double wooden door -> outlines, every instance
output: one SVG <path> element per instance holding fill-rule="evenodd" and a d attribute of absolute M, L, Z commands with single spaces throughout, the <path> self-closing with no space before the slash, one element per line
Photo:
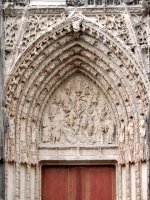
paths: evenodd
<path fill-rule="evenodd" d="M 115 166 L 60 166 L 46 166 L 46 165 L 42 167 L 42 200 L 115 200 L 116 198 L 116 183 Z"/>

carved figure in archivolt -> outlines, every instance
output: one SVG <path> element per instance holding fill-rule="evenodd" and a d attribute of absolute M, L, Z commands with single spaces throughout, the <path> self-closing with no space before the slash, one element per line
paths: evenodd
<path fill-rule="evenodd" d="M 28 159 L 27 152 L 28 154 L 27 150 L 27 146 L 25 141 L 22 141 L 21 155 L 21 159 L 23 163 L 28 163 Z"/>
<path fill-rule="evenodd" d="M 36 143 L 36 139 L 37 131 L 36 124 L 33 124 L 31 129 L 32 131 L 32 143 Z"/>
<path fill-rule="evenodd" d="M 146 137 L 146 129 L 145 131 L 146 127 L 146 124 L 144 118 L 142 118 L 139 123 L 139 129 L 140 139 L 140 143 L 143 144 L 145 143 Z"/>
<path fill-rule="evenodd" d="M 42 129 L 42 134 L 41 138 L 43 143 L 60 144 L 80 144 L 91 145 L 95 143 L 102 144 L 110 144 L 115 143 L 115 125 L 112 119 L 112 115 L 109 104 L 100 89 L 99 89 L 85 78 L 80 75 L 76 75 L 59 89 L 56 92 L 50 100 L 46 108 L 43 116 Z"/>
<path fill-rule="evenodd" d="M 134 127 L 133 118 L 129 118 L 129 121 L 127 129 L 130 140 L 133 141 L 134 139 Z"/>
<path fill-rule="evenodd" d="M 118 139 L 120 144 L 124 144 L 125 140 L 125 126 L 124 121 L 122 118 L 120 128 L 118 130 Z"/>
<path fill-rule="evenodd" d="M 10 129 L 9 134 L 9 138 L 13 139 L 15 136 L 15 126 L 14 119 L 12 117 L 10 120 L 10 125 L 9 123 Z"/>

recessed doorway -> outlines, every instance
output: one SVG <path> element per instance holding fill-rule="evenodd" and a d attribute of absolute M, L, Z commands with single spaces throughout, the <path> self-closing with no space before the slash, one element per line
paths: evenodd
<path fill-rule="evenodd" d="M 98 166 L 97 165 L 91 166 L 53 166 L 45 165 L 43 166 L 42 167 L 42 200 L 116 200 L 116 170 L 115 166 L 111 165 L 105 166 L 102 165 Z"/>

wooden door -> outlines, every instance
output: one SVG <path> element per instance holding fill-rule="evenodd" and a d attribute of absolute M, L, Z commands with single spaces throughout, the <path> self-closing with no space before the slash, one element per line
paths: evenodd
<path fill-rule="evenodd" d="M 116 183 L 115 166 L 43 166 L 42 169 L 42 200 L 115 200 L 116 198 Z"/>

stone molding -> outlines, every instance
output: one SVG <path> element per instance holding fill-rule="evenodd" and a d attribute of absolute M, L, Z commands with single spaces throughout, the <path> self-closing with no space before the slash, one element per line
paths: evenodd
<path fill-rule="evenodd" d="M 148 113 L 149 95 L 149 82 L 142 65 L 139 59 L 118 36 L 114 36 L 104 25 L 88 18 L 81 13 L 73 11 L 69 16 L 61 15 L 62 19 L 59 23 L 55 23 L 45 30 L 27 45 L 24 51 L 14 61 L 5 85 L 6 102 L 5 103 L 6 111 L 9 119 L 10 127 L 6 135 L 6 160 L 8 164 L 15 163 L 16 184 L 15 199 L 20 200 L 20 193 L 21 165 L 26 166 L 27 172 L 27 177 L 26 182 L 29 186 L 30 180 L 30 168 L 34 166 L 36 178 L 35 188 L 36 199 L 39 199 L 39 162 L 48 159 L 55 159 L 60 160 L 68 158 L 69 159 L 84 160 L 88 155 L 90 160 L 96 159 L 105 161 L 111 159 L 108 154 L 111 152 L 112 160 L 117 160 L 120 171 L 125 165 L 127 173 L 127 199 L 130 199 L 130 181 L 129 172 L 131 164 L 135 164 L 136 174 L 136 180 L 140 181 L 140 163 L 146 163 L 148 159 L 148 147 L 146 143 L 146 127 L 147 129 L 146 118 Z M 72 80 L 76 75 L 84 77 L 96 88 L 100 89 L 104 97 L 107 101 L 114 119 L 116 139 L 116 147 L 111 141 L 109 145 L 99 144 L 97 147 L 93 145 L 88 147 L 82 145 L 74 146 L 67 144 L 68 150 L 65 145 L 53 147 L 46 142 L 42 145 L 41 140 L 43 136 L 41 133 L 41 126 L 43 122 L 43 117 L 50 101 L 63 85 L 67 84 L 67 80 Z M 140 199 L 140 187 L 139 182 L 136 186 L 137 195 L 137 199 Z M 30 199 L 30 188 L 28 188 L 27 199 Z M 8 180 L 8 172 L 6 169 L 6 183 Z"/>

